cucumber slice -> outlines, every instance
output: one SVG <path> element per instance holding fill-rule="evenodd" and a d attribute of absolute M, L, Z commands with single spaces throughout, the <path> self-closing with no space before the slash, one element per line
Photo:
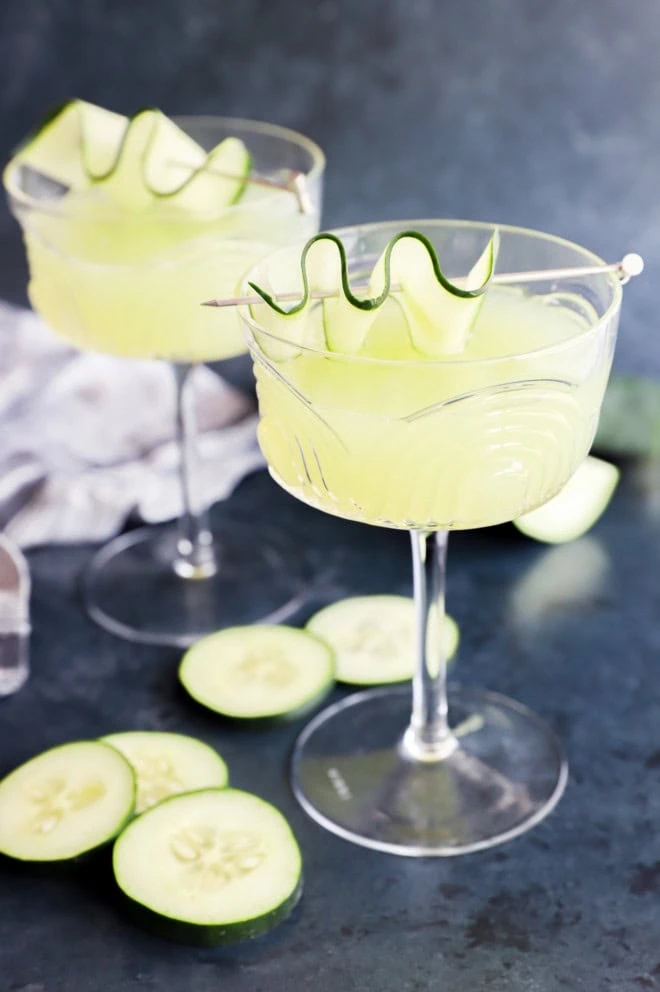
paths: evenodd
<path fill-rule="evenodd" d="M 134 820 L 116 841 L 112 859 L 115 879 L 143 925 L 173 940 L 200 945 L 212 945 L 252 938 L 272 928 L 290 914 L 302 892 L 302 863 L 299 847 L 285 818 L 271 805 L 253 795 L 233 789 L 216 790 L 210 789 L 169 798 Z"/>
<path fill-rule="evenodd" d="M 588 456 L 561 491 L 547 503 L 515 520 L 514 525 L 525 535 L 546 543 L 563 543 L 574 540 L 587 532 L 604 512 L 616 488 L 620 473 L 616 466 L 592 456 Z"/>
<path fill-rule="evenodd" d="M 16 163 L 24 165 L 53 181 L 71 190 L 84 190 L 92 184 L 95 175 L 107 171 L 116 159 L 129 120 L 121 115 L 81 100 L 73 100 L 56 109 L 23 143 L 10 162 L 5 174 L 11 191 L 12 166 Z"/>
<path fill-rule="evenodd" d="M 135 211 L 144 210 L 152 204 L 154 196 L 146 181 L 147 165 L 150 149 L 158 128 L 159 112 L 152 110 L 144 110 L 135 115 L 128 123 L 114 161 L 105 173 L 94 173 L 93 179 L 104 194 L 125 209 Z M 85 154 L 89 154 L 86 146 Z"/>
<path fill-rule="evenodd" d="M 343 294 L 318 304 L 311 295 L 317 293 L 333 293 L 342 284 L 343 247 L 334 236 L 324 235 L 310 240 L 304 248 L 302 267 L 302 287 L 291 288 L 292 271 L 298 262 L 297 253 L 288 252 L 272 263 L 269 274 L 274 293 L 299 291 L 304 298 L 302 303 L 287 310 L 276 305 L 251 309 L 251 314 L 260 328 L 268 333 L 258 335 L 259 345 L 265 354 L 278 362 L 298 355 L 303 347 L 317 348 L 323 350 L 331 346 L 326 332 L 345 321 L 352 326 L 356 312 L 371 325 L 376 314 L 356 311 Z M 266 298 L 262 290 L 257 289 L 258 293 Z"/>
<path fill-rule="evenodd" d="M 323 608 L 308 621 L 307 629 L 328 642 L 336 653 L 336 681 L 353 685 L 370 685 L 394 683 L 410 679 L 414 672 L 416 656 L 415 646 L 416 624 L 415 604 L 412 598 L 394 595 L 376 595 L 348 598 Z M 459 632 L 456 622 L 445 614 L 443 629 L 443 646 L 447 660 L 452 658 L 458 648 Z"/>
<path fill-rule="evenodd" d="M 185 653 L 179 669 L 179 679 L 190 696 L 205 707 L 226 716 L 243 719 L 256 719 L 286 716 L 295 717 L 311 708 L 329 692 L 334 683 L 334 656 L 330 646 L 310 633 L 286 626 L 258 625 L 249 627 L 228 628 L 200 640 Z"/>
<path fill-rule="evenodd" d="M 121 754 L 106 743 L 95 741 L 79 741 L 55 747 L 35 757 L 16 769 L 0 782 L 0 852 L 12 858 L 29 862 L 61 862 L 76 858 L 113 840 L 132 816 L 135 802 L 135 779 L 131 766 Z"/>
<path fill-rule="evenodd" d="M 235 137 L 227 137 L 209 153 L 192 173 L 178 176 L 179 187 L 170 187 L 170 193 L 162 194 L 172 198 L 178 208 L 192 212 L 210 211 L 234 204 L 241 199 L 247 187 L 252 162 L 250 153 L 242 141 Z M 161 153 L 158 158 L 159 163 L 169 162 L 170 175 L 172 180 L 176 178 L 171 163 L 175 161 L 174 153 L 170 152 L 167 157 Z"/>
<path fill-rule="evenodd" d="M 329 350 L 344 354 L 362 353 L 378 309 L 391 296 L 398 300 L 405 314 L 414 347 L 422 354 L 435 357 L 462 351 L 483 302 L 484 296 L 494 270 L 500 237 L 495 233 L 460 287 L 449 281 L 442 272 L 433 245 L 424 235 L 414 231 L 403 231 L 391 240 L 372 271 L 366 298 L 357 298 L 350 288 L 346 253 L 342 241 L 331 233 L 321 233 L 308 241 L 301 255 L 302 298 L 298 304 L 288 308 L 281 307 L 274 298 L 279 293 L 292 291 L 286 280 L 276 279 L 269 291 L 250 281 L 249 286 L 268 304 L 271 313 L 251 310 L 253 318 L 270 333 L 295 346 L 313 345 L 308 328 L 308 319 L 315 311 L 314 292 L 337 293 L 322 304 L 325 343 Z"/>
<path fill-rule="evenodd" d="M 107 196 L 126 209 L 138 211 L 148 208 L 155 202 L 165 201 L 184 211 L 209 211 L 233 204 L 243 193 L 251 165 L 250 155 L 243 142 L 236 138 L 227 138 L 207 155 L 203 148 L 166 116 L 156 109 L 143 110 L 130 119 L 76 99 L 67 104 L 48 119 L 22 147 L 12 161 L 27 165 L 42 175 L 66 188 L 78 191 L 87 189 L 96 184 Z M 11 179 L 11 169 L 6 176 Z"/>
<path fill-rule="evenodd" d="M 440 358 L 445 355 L 463 351 L 485 298 L 485 292 L 492 276 L 499 247 L 499 236 L 496 231 L 468 274 L 460 290 L 443 276 L 431 244 L 419 236 L 402 236 L 389 245 L 375 266 L 370 282 L 370 291 L 373 296 L 381 295 L 391 283 L 399 285 L 400 291 L 394 294 L 406 316 L 414 346 L 424 355 Z"/>
<path fill-rule="evenodd" d="M 200 740 L 182 734 L 152 731 L 133 731 L 110 734 L 103 737 L 103 741 L 120 751 L 132 766 L 137 780 L 137 795 L 135 810 L 138 814 L 169 797 L 185 792 L 212 787 L 225 787 L 228 782 L 228 770 L 224 761 L 214 749 Z"/>

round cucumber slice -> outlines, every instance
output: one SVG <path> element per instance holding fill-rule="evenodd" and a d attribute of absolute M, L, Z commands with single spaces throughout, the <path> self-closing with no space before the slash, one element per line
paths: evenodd
<path fill-rule="evenodd" d="M 620 473 L 617 467 L 593 456 L 588 456 L 561 491 L 548 502 L 514 521 L 515 526 L 524 534 L 539 541 L 556 544 L 571 541 L 586 533 L 595 523 L 607 507 L 616 488 Z"/>
<path fill-rule="evenodd" d="M 134 820 L 116 841 L 113 854 L 113 869 L 118 886 L 127 897 L 142 924 L 164 936 L 186 943 L 212 945 L 252 938 L 272 928 L 290 914 L 302 892 L 302 862 L 299 847 L 285 817 L 271 805 L 253 795 L 233 789 L 209 790 L 171 797 Z"/>
<path fill-rule="evenodd" d="M 0 853 L 19 860 L 31 862 L 59 862 L 74 859 L 113 840 L 132 816 L 135 802 L 135 778 L 130 764 L 118 751 L 101 741 L 80 741 L 59 746 L 42 753 L 16 769 L 0 782 Z"/>
<path fill-rule="evenodd" d="M 137 780 L 137 795 L 135 810 L 138 814 L 171 796 L 185 792 L 211 787 L 225 787 L 228 782 L 228 766 L 214 749 L 202 741 L 182 734 L 152 731 L 132 731 L 116 733 L 104 736 L 102 740 L 122 753 L 132 766 Z"/>
<path fill-rule="evenodd" d="M 180 681 L 191 697 L 204 706 L 225 716 L 243 719 L 253 719 L 298 716 L 316 704 L 330 691 L 334 683 L 334 656 L 330 647 L 313 634 L 285 626 L 257 625 L 226 629 L 202 639 L 190 648 L 183 657 L 179 670 Z"/>
<path fill-rule="evenodd" d="M 410 679 L 414 673 L 416 656 L 415 645 L 416 620 L 415 605 L 412 598 L 394 595 L 375 595 L 348 598 L 329 605 L 318 612 L 308 621 L 307 629 L 328 642 L 336 653 L 336 681 L 353 685 L 372 685 L 394 683 Z M 458 648 L 459 632 L 457 624 L 450 616 L 445 614 L 443 628 L 443 647 L 447 660 L 452 658 Z"/>

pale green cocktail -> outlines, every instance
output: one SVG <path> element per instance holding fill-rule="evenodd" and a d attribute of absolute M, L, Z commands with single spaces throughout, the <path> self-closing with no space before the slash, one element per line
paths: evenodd
<path fill-rule="evenodd" d="M 314 143 L 292 131 L 263 123 L 216 117 L 167 118 L 158 111 L 143 111 L 132 119 L 74 100 L 28 140 L 5 169 L 4 181 L 12 209 L 23 229 L 30 270 L 29 294 L 33 304 L 53 330 L 77 346 L 127 358 L 164 359 L 175 364 L 178 432 L 181 443 L 182 517 L 178 529 L 131 531 L 100 551 L 85 579 L 86 603 L 92 616 L 111 631 L 137 641 L 185 645 L 228 624 L 284 615 L 295 607 L 301 579 L 280 566 L 287 549 L 277 533 L 265 536 L 263 549 L 256 528 L 220 518 L 211 532 L 197 491 L 194 413 L 187 385 L 193 364 L 236 356 L 246 351 L 237 314 L 228 310 L 220 319 L 199 303 L 217 294 L 231 295 L 249 267 L 276 247 L 310 236 L 319 228 L 324 156 Z M 250 590 L 242 592 L 234 576 L 240 564 Z"/>
<path fill-rule="evenodd" d="M 528 830 L 554 807 L 566 786 L 567 765 L 553 732 L 525 707 L 505 697 L 473 689 L 447 689 L 442 639 L 447 531 L 508 522 L 552 498 L 581 464 L 591 445 L 611 364 L 621 299 L 620 282 L 612 272 L 502 287 L 488 284 L 493 270 L 482 262 L 493 226 L 447 220 L 366 225 L 337 232 L 348 258 L 341 276 L 370 287 L 396 241 L 411 242 L 377 307 L 363 294 L 349 299 L 331 254 L 305 269 L 310 294 L 304 306 L 284 315 L 266 301 L 246 307 L 242 315 L 257 374 L 261 423 L 258 436 L 274 478 L 294 495 L 315 507 L 353 520 L 412 531 L 418 661 L 412 689 L 372 690 L 348 697 L 320 713 L 302 733 L 295 748 L 292 769 L 294 791 L 305 809 L 329 830 L 364 846 L 406 855 L 455 855 L 488 847 Z M 602 264 L 598 258 L 578 246 L 539 232 L 503 227 L 496 272 L 577 268 Z M 286 249 L 259 263 L 243 289 L 263 296 L 302 293 L 300 250 Z M 454 279 L 453 288 L 419 253 L 419 241 Z"/>
<path fill-rule="evenodd" d="M 600 344 L 588 338 L 572 345 L 570 357 L 560 345 L 588 328 L 588 315 L 504 288 L 491 289 L 464 352 L 445 362 L 424 362 L 407 341 L 403 315 L 397 306 L 386 306 L 373 327 L 363 360 L 322 357 L 307 351 L 274 366 L 267 361 L 256 361 L 261 417 L 258 437 L 274 477 L 293 494 L 324 511 L 382 526 L 451 529 L 480 527 L 511 520 L 553 497 L 581 462 L 592 441 L 609 364 L 597 361 Z M 559 344 L 555 356 L 546 351 Z"/>

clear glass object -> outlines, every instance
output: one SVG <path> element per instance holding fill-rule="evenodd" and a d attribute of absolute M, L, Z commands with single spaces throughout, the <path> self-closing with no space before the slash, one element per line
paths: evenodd
<path fill-rule="evenodd" d="M 288 541 L 268 521 L 228 519 L 216 510 L 212 529 L 200 502 L 196 479 L 196 428 L 189 376 L 196 363 L 230 358 L 246 351 L 238 315 L 230 310 L 220 315 L 199 304 L 211 296 L 232 295 L 244 272 L 277 246 L 305 239 L 319 229 L 325 156 L 313 142 L 291 130 L 264 123 L 228 118 L 199 116 L 175 119 L 178 126 L 208 151 L 229 135 L 242 139 L 252 156 L 252 179 L 238 203 L 215 211 L 206 203 L 199 213 L 184 213 L 160 203 L 157 212 L 120 210 L 102 199 L 76 199 L 21 165 L 8 169 L 4 177 L 11 208 L 23 229 L 30 270 L 29 295 L 34 306 L 54 330 L 80 347 L 127 357 L 162 359 L 172 363 L 177 400 L 177 432 L 181 449 L 180 469 L 183 512 L 178 525 L 142 528 L 120 536 L 99 551 L 84 577 L 85 602 L 90 615 L 105 628 L 133 641 L 186 646 L 204 634 L 231 624 L 284 619 L 297 607 L 306 575 L 294 541 Z M 286 185 L 296 173 L 303 179 L 295 192 L 272 188 L 272 184 Z"/>
<path fill-rule="evenodd" d="M 0 533 L 0 697 L 12 695 L 24 685 L 29 675 L 29 651 L 30 619 L 29 604 L 31 583 L 27 562 L 21 551 L 5 536 Z"/>
<path fill-rule="evenodd" d="M 370 690 L 350 696 L 320 712 L 303 731 L 292 754 L 292 780 L 295 794 L 306 811 L 327 829 L 361 845 L 401 855 L 457 855 L 489 847 L 527 831 L 556 805 L 566 784 L 567 764 L 552 730 L 524 706 L 494 692 L 446 686 L 446 666 L 438 633 L 444 609 L 447 538 L 449 530 L 492 525 L 513 519 L 548 500 L 563 486 L 591 446 L 612 360 L 622 291 L 617 276 L 600 274 L 579 279 L 521 284 L 501 294 L 493 288 L 479 318 L 491 340 L 443 360 L 393 360 L 335 354 L 273 339 L 273 325 L 259 322 L 260 306 L 241 312 L 255 365 L 261 417 L 259 437 L 273 477 L 296 497 L 322 510 L 359 521 L 410 530 L 417 619 L 417 669 L 411 686 Z M 451 278 L 465 274 L 493 231 L 491 225 L 453 221 L 422 221 L 368 225 L 338 231 L 346 247 L 353 280 L 360 283 L 393 235 L 404 229 L 418 229 L 433 242 L 444 270 Z M 582 247 L 539 232 L 500 226 L 499 272 L 584 266 L 601 261 Z M 249 278 L 274 290 L 299 288 L 299 251 L 283 250 L 261 262 Z"/>

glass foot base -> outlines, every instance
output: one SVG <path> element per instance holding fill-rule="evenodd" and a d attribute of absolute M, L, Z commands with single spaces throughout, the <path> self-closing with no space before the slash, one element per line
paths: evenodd
<path fill-rule="evenodd" d="M 281 623 L 293 614 L 304 600 L 307 583 L 300 557 L 290 542 L 284 542 L 275 531 L 264 531 L 260 526 L 231 520 L 225 523 L 214 521 L 214 550 L 217 561 L 216 573 L 204 578 L 187 578 L 175 571 L 178 531 L 176 526 L 142 528 L 117 537 L 95 555 L 83 579 L 85 605 L 90 616 L 104 628 L 119 636 L 135 642 L 186 647 L 201 637 L 224 627 L 262 622 Z"/>
<path fill-rule="evenodd" d="M 567 764 L 553 732 L 527 708 L 501 695 L 472 689 L 449 689 L 450 722 L 460 745 L 443 761 L 421 763 L 407 758 L 399 745 L 410 719 L 411 686 L 401 689 L 377 689 L 353 695 L 321 712 L 303 731 L 295 746 L 292 763 L 293 790 L 305 811 L 325 828 L 359 845 L 400 855 L 415 856 L 453 856 L 491 847 L 525 832 L 546 816 L 559 801 L 567 782 Z"/>

